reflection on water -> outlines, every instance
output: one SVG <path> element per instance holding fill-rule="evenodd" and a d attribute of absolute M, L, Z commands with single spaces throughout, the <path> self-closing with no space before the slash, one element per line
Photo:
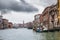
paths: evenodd
<path fill-rule="evenodd" d="M 22 28 L 20 29 L 10 29 L 0 30 L 0 40 L 60 40 L 60 32 L 49 32 L 41 33 L 37 33 L 30 29 Z"/>

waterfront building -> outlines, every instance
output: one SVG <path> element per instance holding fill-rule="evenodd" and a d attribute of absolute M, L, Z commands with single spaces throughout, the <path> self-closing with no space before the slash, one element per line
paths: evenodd
<path fill-rule="evenodd" d="M 23 28 L 23 24 L 18 24 L 19 26 L 19 28 Z"/>
<path fill-rule="evenodd" d="M 40 15 L 42 14 L 38 14 L 34 16 L 34 23 L 33 21 L 34 25 L 33 29 L 37 30 L 35 29 L 40 28 Z"/>
<path fill-rule="evenodd" d="M 50 6 L 49 17 L 50 15 L 49 20 L 49 29 L 53 29 L 58 28 L 58 15 L 57 4 L 55 5 Z M 50 28 L 51 27 L 53 28 Z"/>
<path fill-rule="evenodd" d="M 43 29 L 51 30 L 55 29 L 60 28 L 60 0 L 58 0 L 58 4 L 53 5 L 46 7 L 42 13 L 43 14 L 38 14 L 34 16 L 34 21 L 33 22 L 34 26 L 33 29 L 38 29 L 36 28 L 41 27 L 41 24 Z"/>
<path fill-rule="evenodd" d="M 20 24 L 18 24 L 14 23 L 13 26 L 13 28 L 19 28 L 20 26 Z"/>
<path fill-rule="evenodd" d="M 40 14 L 40 19 L 39 17 L 40 21 L 40 26 L 42 29 L 43 25 L 43 16 L 44 15 Z"/>
<path fill-rule="evenodd" d="M 60 28 L 60 0 L 57 0 L 58 4 L 58 25 Z"/>
<path fill-rule="evenodd" d="M 49 14 L 50 6 L 49 6 L 47 7 L 46 7 L 42 13 L 43 19 L 43 27 L 47 29 L 49 28 Z"/>
<path fill-rule="evenodd" d="M 33 27 L 33 23 L 31 22 L 27 22 L 29 23 L 26 23 L 27 28 L 32 29 Z"/>
<path fill-rule="evenodd" d="M 6 29 L 4 28 L 8 28 L 8 20 L 6 19 L 2 19 L 3 28 Z"/>
<path fill-rule="evenodd" d="M 8 22 L 8 28 L 13 28 L 13 23 L 12 22 Z"/>
<path fill-rule="evenodd" d="M 58 15 L 57 4 L 55 5 L 53 5 L 46 7 L 42 13 L 43 17 L 43 26 L 47 28 L 49 30 L 51 30 L 57 27 L 58 27 Z"/>
<path fill-rule="evenodd" d="M 36 30 L 36 23 L 34 19 L 33 24 L 33 30 Z"/>
<path fill-rule="evenodd" d="M 49 17 L 50 15 L 49 22 L 49 27 L 53 27 L 53 29 L 60 29 L 60 0 L 57 0 L 57 4 L 55 5 L 50 6 Z"/>

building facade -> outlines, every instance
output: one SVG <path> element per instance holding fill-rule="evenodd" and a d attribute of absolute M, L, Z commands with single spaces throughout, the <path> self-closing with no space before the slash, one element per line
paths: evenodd
<path fill-rule="evenodd" d="M 48 7 L 46 7 L 42 13 L 43 19 L 43 28 L 47 30 L 49 27 L 49 14 L 50 6 Z"/>
<path fill-rule="evenodd" d="M 58 29 L 59 28 L 60 30 L 60 0 L 56 0 L 59 1 L 57 3 L 59 4 L 49 6 L 45 8 L 41 15 L 39 14 L 41 16 L 35 15 L 34 18 L 34 22 L 33 22 L 35 27 L 33 28 L 39 28 L 37 27 L 43 25 L 42 28 L 45 29 L 49 30 Z M 39 20 L 40 20 L 40 21 L 39 22 Z M 39 24 L 39 25 L 38 26 L 38 24 Z"/>
<path fill-rule="evenodd" d="M 12 22 L 8 22 L 8 28 L 13 28 L 13 23 Z"/>
<path fill-rule="evenodd" d="M 42 27 L 43 23 L 43 17 L 41 13 L 40 15 L 40 24 Z"/>
<path fill-rule="evenodd" d="M 36 31 L 36 29 L 41 27 L 42 21 L 42 14 L 38 14 L 34 16 L 34 18 L 33 25 L 34 25 L 33 29 L 35 29 Z"/>
<path fill-rule="evenodd" d="M 8 28 L 8 20 L 6 19 L 2 19 L 3 29 Z"/>
<path fill-rule="evenodd" d="M 58 4 L 58 25 L 60 28 L 60 0 L 57 0 Z"/>
<path fill-rule="evenodd" d="M 27 28 L 32 29 L 33 27 L 33 22 L 30 22 L 26 23 Z"/>
<path fill-rule="evenodd" d="M 57 4 L 56 5 L 52 5 L 50 8 L 49 15 L 50 16 L 49 19 L 49 28 L 52 27 L 51 29 L 58 28 L 58 15 Z"/>

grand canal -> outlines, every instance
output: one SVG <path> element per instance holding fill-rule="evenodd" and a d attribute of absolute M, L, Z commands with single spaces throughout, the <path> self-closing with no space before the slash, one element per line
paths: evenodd
<path fill-rule="evenodd" d="M 0 40 L 60 40 L 60 32 L 51 32 L 39 33 L 34 32 L 32 29 L 21 28 L 19 29 L 10 29 L 0 30 Z"/>

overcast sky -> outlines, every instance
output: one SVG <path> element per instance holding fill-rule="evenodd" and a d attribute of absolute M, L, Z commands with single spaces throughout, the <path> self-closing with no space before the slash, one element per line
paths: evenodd
<path fill-rule="evenodd" d="M 34 15 L 39 14 L 41 14 L 45 7 L 56 4 L 57 2 L 57 0 L 52 0 L 54 1 L 50 0 L 0 0 L 0 11 L 3 15 L 3 18 L 5 18 L 9 20 L 10 22 L 17 23 L 22 23 L 24 19 L 25 23 L 27 22 L 31 22 L 30 21 L 32 22 L 34 19 Z"/>

